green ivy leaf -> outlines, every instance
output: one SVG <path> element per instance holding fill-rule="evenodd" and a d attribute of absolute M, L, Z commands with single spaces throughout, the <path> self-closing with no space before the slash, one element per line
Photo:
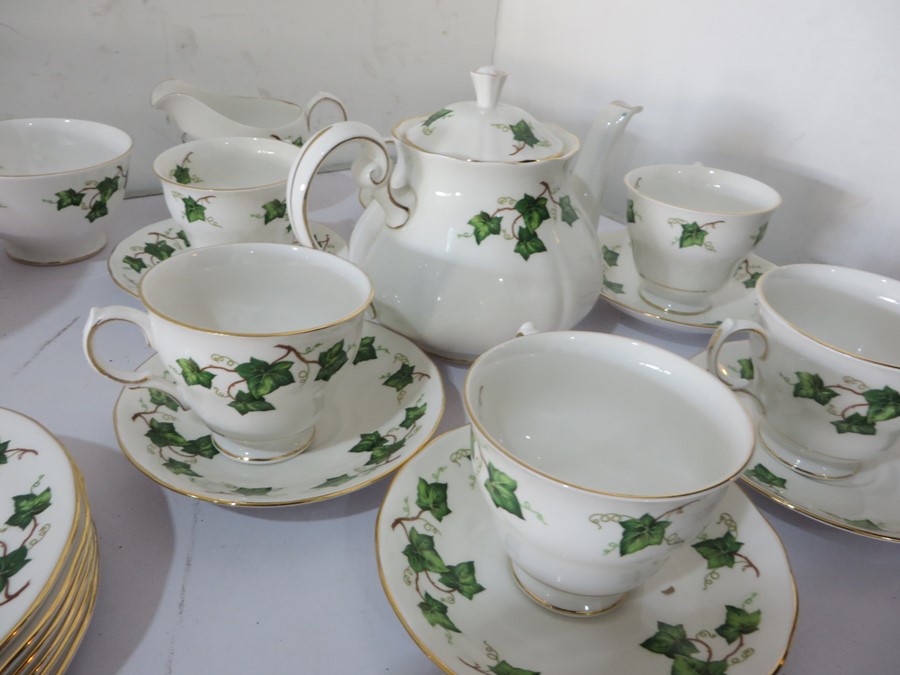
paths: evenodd
<path fill-rule="evenodd" d="M 143 270 L 147 268 L 146 263 L 142 260 L 138 258 L 131 256 L 125 256 L 123 259 L 123 263 L 133 270 L 135 273 L 139 273 Z"/>
<path fill-rule="evenodd" d="M 0 593 L 6 589 L 9 579 L 19 572 L 31 560 L 27 557 L 29 549 L 23 545 L 18 548 L 5 555 L 0 556 Z"/>
<path fill-rule="evenodd" d="M 742 282 L 745 288 L 755 288 L 759 279 L 761 278 L 762 274 L 761 272 L 752 272 L 747 279 Z"/>
<path fill-rule="evenodd" d="M 185 215 L 189 223 L 192 222 L 205 221 L 206 217 L 205 213 L 206 207 L 202 204 L 198 203 L 193 197 L 187 197 L 182 199 L 185 210 Z"/>
<path fill-rule="evenodd" d="M 577 212 L 572 204 L 569 196 L 564 196 L 560 198 L 561 219 L 571 227 L 575 221 L 578 220 L 578 216 Z"/>
<path fill-rule="evenodd" d="M 416 504 L 420 509 L 430 511 L 433 516 L 440 522 L 446 516 L 452 512 L 447 503 L 447 496 L 448 484 L 439 482 L 429 483 L 420 477 L 417 486 L 417 493 Z"/>
<path fill-rule="evenodd" d="M 329 478 L 318 485 L 315 486 L 316 489 L 336 487 L 344 484 L 352 480 L 354 477 L 346 473 L 339 476 Z"/>
<path fill-rule="evenodd" d="M 710 661 L 704 661 L 691 657 L 679 655 L 674 657 L 671 675 L 725 675 L 729 664 L 726 660 Z"/>
<path fill-rule="evenodd" d="M 838 434 L 850 433 L 854 433 L 862 435 L 876 435 L 877 430 L 874 422 L 870 422 L 866 417 L 858 413 L 854 413 L 843 419 L 831 422 L 835 427 Z"/>
<path fill-rule="evenodd" d="M 503 660 L 487 669 L 495 675 L 540 675 L 540 671 L 535 671 L 514 667 L 504 660 Z"/>
<path fill-rule="evenodd" d="M 236 410 L 242 416 L 252 412 L 258 412 L 276 410 L 275 406 L 263 398 L 257 397 L 248 392 L 238 391 L 235 396 L 235 400 L 231 401 L 228 405 Z"/>
<path fill-rule="evenodd" d="M 146 243 L 144 247 L 144 252 L 161 261 L 170 258 L 175 253 L 175 249 L 165 241 L 159 241 L 161 242 L 150 243 Z"/>
<path fill-rule="evenodd" d="M 296 146 L 297 147 L 302 147 L 304 143 L 302 136 L 298 136 L 296 137 L 290 141 L 292 145 Z"/>
<path fill-rule="evenodd" d="M 414 424 L 426 414 L 427 407 L 427 403 L 424 403 L 419 406 L 409 407 L 405 408 L 405 415 L 404 420 L 400 422 L 399 426 L 406 429 L 410 429 Z"/>
<path fill-rule="evenodd" d="M 407 559 L 412 570 L 417 573 L 425 571 L 443 574 L 449 570 L 436 550 L 434 544 L 434 539 L 431 535 L 420 534 L 413 526 L 408 535 L 409 543 L 403 552 Z"/>
<path fill-rule="evenodd" d="M 525 193 L 522 198 L 518 200 L 514 206 L 515 210 L 521 214 L 525 227 L 533 233 L 539 228 L 542 223 L 550 218 L 546 197 L 534 197 Z"/>
<path fill-rule="evenodd" d="M 648 514 L 644 514 L 641 518 L 624 520 L 619 523 L 624 531 L 619 548 L 620 556 L 632 554 L 652 545 L 659 545 L 663 543 L 666 529 L 671 523 L 667 521 L 657 520 Z"/>
<path fill-rule="evenodd" d="M 98 183 L 96 187 L 98 194 L 98 199 L 104 202 L 108 202 L 111 197 L 118 191 L 119 187 L 118 177 L 106 177 Z"/>
<path fill-rule="evenodd" d="M 194 472 L 190 465 L 184 462 L 169 458 L 163 465 L 164 468 L 176 475 L 184 475 L 194 477 L 203 477 L 195 472 Z"/>
<path fill-rule="evenodd" d="M 688 637 L 682 624 L 672 625 L 658 620 L 656 633 L 639 645 L 652 652 L 672 658 L 678 655 L 689 656 L 700 651 Z"/>
<path fill-rule="evenodd" d="M 446 108 L 442 108 L 429 116 L 422 124 L 423 127 L 428 127 L 438 120 L 450 114 L 454 111 Z"/>
<path fill-rule="evenodd" d="M 362 338 L 353 361 L 353 366 L 361 362 L 377 359 L 377 352 L 374 344 L 375 336 L 367 336 Z"/>
<path fill-rule="evenodd" d="M 181 407 L 177 400 L 168 394 L 158 389 L 152 388 L 148 388 L 150 403 L 155 406 L 168 408 L 173 411 L 178 411 Z"/>
<path fill-rule="evenodd" d="M 546 248 L 543 242 L 536 233 L 524 227 L 520 227 L 517 234 L 518 240 L 513 250 L 524 258 L 523 259 L 528 260 L 531 255 L 546 251 Z"/>
<path fill-rule="evenodd" d="M 766 467 L 761 462 L 745 473 L 759 482 L 773 487 L 784 488 L 786 485 L 787 480 L 778 476 L 773 473 Z"/>
<path fill-rule="evenodd" d="M 210 435 L 206 435 L 195 439 L 188 442 L 182 447 L 182 451 L 187 454 L 203 457 L 207 459 L 213 459 L 219 452 L 215 446 Z"/>
<path fill-rule="evenodd" d="M 869 404 L 867 414 L 867 418 L 871 423 L 886 421 L 900 416 L 900 393 L 888 386 L 881 389 L 870 389 L 863 393 L 865 399 Z"/>
<path fill-rule="evenodd" d="M 180 184 L 186 185 L 191 183 L 192 181 L 189 168 L 184 165 L 176 165 L 172 173 L 174 179 Z"/>
<path fill-rule="evenodd" d="M 81 192 L 76 191 L 71 188 L 64 191 L 58 192 L 54 195 L 57 197 L 57 210 L 61 210 L 64 208 L 71 206 L 79 206 L 82 202 L 85 195 Z"/>
<path fill-rule="evenodd" d="M 746 380 L 753 380 L 755 375 L 755 368 L 752 359 L 748 358 L 738 359 L 740 377 Z"/>
<path fill-rule="evenodd" d="M 39 494 L 29 493 L 21 495 L 17 495 L 13 497 L 14 507 L 14 513 L 6 521 L 7 525 L 18 527 L 24 530 L 30 525 L 35 517 L 47 509 L 51 504 L 51 488 L 48 487 Z"/>
<path fill-rule="evenodd" d="M 707 569 L 717 569 L 723 567 L 733 568 L 735 561 L 735 555 L 742 548 L 743 544 L 734 537 L 731 532 L 726 532 L 722 537 L 703 540 L 691 545 L 707 562 Z"/>
<path fill-rule="evenodd" d="M 622 283 L 610 281 L 604 274 L 603 279 L 603 285 L 607 288 L 614 293 L 619 294 L 624 294 L 624 286 Z"/>
<path fill-rule="evenodd" d="M 107 203 L 101 199 L 97 199 L 92 204 L 86 216 L 89 221 L 93 222 L 97 219 L 108 215 L 108 210 Z"/>
<path fill-rule="evenodd" d="M 742 635 L 746 635 L 757 631 L 759 627 L 761 616 L 761 611 L 748 612 L 742 608 L 726 605 L 726 622 L 717 628 L 715 632 L 722 637 L 730 644 L 739 639 Z"/>
<path fill-rule="evenodd" d="M 350 448 L 349 452 L 355 453 L 370 452 L 377 448 L 388 444 L 388 440 L 377 431 L 365 433 L 360 435 L 360 441 Z"/>
<path fill-rule="evenodd" d="M 607 266 L 612 267 L 618 266 L 619 253 L 611 249 L 603 244 L 602 251 L 603 258 Z"/>
<path fill-rule="evenodd" d="M 189 386 L 199 385 L 210 390 L 212 381 L 215 376 L 212 372 L 201 370 L 199 366 L 192 358 L 180 358 L 175 360 L 181 369 L 181 374 L 185 382 Z"/>
<path fill-rule="evenodd" d="M 753 240 L 753 247 L 756 247 L 763 239 L 766 233 L 768 226 L 768 221 L 763 223 Z"/>
<path fill-rule="evenodd" d="M 234 489 L 235 493 L 245 496 L 264 496 L 269 494 L 274 489 L 271 487 L 238 487 Z"/>
<path fill-rule="evenodd" d="M 280 388 L 295 382 L 294 376 L 290 372 L 294 362 L 285 360 L 271 363 L 250 356 L 250 361 L 235 366 L 235 372 L 246 380 L 249 392 L 254 399 L 260 399 Z"/>
<path fill-rule="evenodd" d="M 188 440 L 178 433 L 173 423 L 167 422 L 161 422 L 157 419 L 151 418 L 149 422 L 150 429 L 144 434 L 153 444 L 161 448 L 166 447 L 182 447 L 188 444 Z"/>
<path fill-rule="evenodd" d="M 184 243 L 185 247 L 190 247 L 191 245 L 186 233 L 184 230 L 180 230 L 174 235 Z"/>
<path fill-rule="evenodd" d="M 347 363 L 348 357 L 344 347 L 344 340 L 342 339 L 327 350 L 320 352 L 317 360 L 320 368 L 315 380 L 328 381 Z"/>
<path fill-rule="evenodd" d="M 681 225 L 682 231 L 679 241 L 679 247 L 684 248 L 692 246 L 703 246 L 706 237 L 708 233 L 700 227 L 698 223 L 686 223 Z"/>
<path fill-rule="evenodd" d="M 501 508 L 518 517 L 524 520 L 520 504 L 515 494 L 517 487 L 517 482 L 499 469 L 489 462 L 488 465 L 488 477 L 484 484 L 488 493 L 496 507 Z"/>
<path fill-rule="evenodd" d="M 626 223 L 635 223 L 634 202 L 631 198 L 627 200 L 626 217 Z"/>
<path fill-rule="evenodd" d="M 480 213 L 472 217 L 467 223 L 474 228 L 474 236 L 477 244 L 479 244 L 490 235 L 499 235 L 501 231 L 502 216 L 493 216 L 482 210 Z"/>
<path fill-rule="evenodd" d="M 6 454 L 7 452 L 10 441 L 6 441 L 4 442 L 0 442 L 0 465 L 8 464 L 8 458 Z"/>
<path fill-rule="evenodd" d="M 475 574 L 475 566 L 473 561 L 468 561 L 454 565 L 450 565 L 445 573 L 439 577 L 439 581 L 452 591 L 459 591 L 461 595 L 470 600 L 478 593 L 484 590 L 484 587 L 477 582 Z"/>
<path fill-rule="evenodd" d="M 426 592 L 423 602 L 419 603 L 418 606 L 422 612 L 427 622 L 432 626 L 438 625 L 450 631 L 460 633 L 459 629 L 453 624 L 448 615 L 448 607 L 442 602 L 434 598 Z"/>
<path fill-rule="evenodd" d="M 828 404 L 831 400 L 839 395 L 836 391 L 825 386 L 821 377 L 817 374 L 799 371 L 795 373 L 798 378 L 798 382 L 794 384 L 793 396 L 799 398 L 804 398 L 813 400 L 823 406 Z"/>
<path fill-rule="evenodd" d="M 518 142 L 523 143 L 529 147 L 533 147 L 540 142 L 534 134 L 532 129 L 528 122 L 523 119 L 509 127 L 512 132 L 514 140 Z"/>
<path fill-rule="evenodd" d="M 370 459 L 364 464 L 367 466 L 373 466 L 381 464 L 388 460 L 393 454 L 402 449 L 405 445 L 405 440 L 402 439 L 397 442 L 381 446 L 372 450 Z"/>
<path fill-rule="evenodd" d="M 396 372 L 392 374 L 383 382 L 383 386 L 394 388 L 399 392 L 409 385 L 413 383 L 414 366 L 404 362 Z"/>
<path fill-rule="evenodd" d="M 278 219 L 282 219 L 286 217 L 287 209 L 286 201 L 282 200 L 274 199 L 262 205 L 262 208 L 264 212 L 264 224 L 268 224 L 274 220 Z"/>

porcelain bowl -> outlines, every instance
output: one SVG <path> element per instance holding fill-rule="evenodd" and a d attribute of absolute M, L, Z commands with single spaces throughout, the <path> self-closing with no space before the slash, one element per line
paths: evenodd
<path fill-rule="evenodd" d="M 183 227 L 193 247 L 227 243 L 294 243 L 294 238 L 287 215 L 286 188 L 289 169 L 301 150 L 295 146 L 274 139 L 239 137 L 199 139 L 176 146 L 161 153 L 153 163 L 153 169 L 161 183 L 166 204 L 174 220 Z"/>
<path fill-rule="evenodd" d="M 102 249 L 106 241 L 106 224 L 112 220 L 124 197 L 132 148 L 131 137 L 120 129 L 94 121 L 48 118 L 0 120 L 0 236 L 5 242 L 8 255 L 22 262 L 47 265 L 68 263 L 88 257 Z"/>

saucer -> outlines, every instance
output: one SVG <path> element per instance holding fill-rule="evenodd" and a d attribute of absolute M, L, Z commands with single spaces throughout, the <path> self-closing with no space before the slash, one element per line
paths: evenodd
<path fill-rule="evenodd" d="M 332 498 L 360 489 L 394 471 L 426 444 L 441 419 L 445 399 L 440 373 L 432 361 L 409 340 L 368 321 L 353 366 L 342 370 L 329 391 L 312 446 L 301 454 L 274 465 L 245 465 L 222 456 L 209 441 L 209 430 L 195 415 L 158 390 L 124 387 L 114 408 L 114 422 L 120 448 L 132 463 L 154 481 L 176 492 L 210 502 L 235 506 L 273 506 L 299 504 Z M 140 367 L 160 375 L 164 370 L 156 354 Z"/>
<path fill-rule="evenodd" d="M 509 564 L 486 513 L 486 503 L 477 491 L 470 461 L 471 428 L 465 425 L 436 438 L 395 476 L 379 512 L 376 528 L 376 549 L 382 586 L 398 617 L 421 649 L 447 673 L 628 673 L 632 675 L 701 672 L 746 675 L 776 672 L 783 662 L 792 638 L 797 612 L 796 586 L 780 539 L 738 487 L 729 488 L 712 521 L 694 543 L 677 551 L 659 573 L 611 613 L 591 618 L 567 617 L 544 609 L 526 597 L 517 587 Z"/>
<path fill-rule="evenodd" d="M 731 280 L 711 297 L 712 307 L 704 312 L 688 316 L 669 313 L 646 302 L 638 294 L 639 276 L 634 265 L 630 240 L 626 229 L 598 232 L 604 260 L 604 272 L 601 296 L 626 314 L 644 322 L 657 325 L 661 322 L 670 329 L 687 333 L 710 334 L 726 318 L 753 318 L 758 302 L 755 285 L 759 277 L 775 265 L 753 254 L 740 264 Z"/>
<path fill-rule="evenodd" d="M 167 219 L 138 230 L 124 239 L 115 246 L 108 261 L 109 273 L 116 284 L 131 295 L 137 296 L 139 283 L 146 271 L 165 259 L 181 253 L 191 247 L 185 231 L 172 219 Z M 319 223 L 310 223 L 314 238 L 325 251 L 347 258 L 347 243 L 339 235 L 329 228 Z"/>
<path fill-rule="evenodd" d="M 823 481 L 814 479 L 793 471 L 770 455 L 758 441 L 752 459 L 742 477 L 745 483 L 777 502 L 821 522 L 857 534 L 887 541 L 900 542 L 900 446 L 895 446 L 875 461 L 864 463 L 861 469 L 852 477 Z M 733 373 L 740 373 L 739 359 L 749 358 L 749 344 L 746 340 L 724 343 L 719 362 Z M 756 424 L 761 413 L 759 405 L 751 395 L 737 393 L 740 399 Z M 706 353 L 702 352 L 691 360 L 706 368 Z"/>

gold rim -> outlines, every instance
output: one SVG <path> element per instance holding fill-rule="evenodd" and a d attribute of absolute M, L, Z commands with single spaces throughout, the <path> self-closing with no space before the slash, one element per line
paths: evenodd
<path fill-rule="evenodd" d="M 516 465 L 555 484 L 597 495 L 643 501 L 660 501 L 694 496 L 709 492 L 726 485 L 739 477 L 752 459 L 756 438 L 756 430 L 749 415 L 738 400 L 733 402 L 740 408 L 742 415 L 741 419 L 745 418 L 751 431 L 750 447 L 745 460 L 737 470 L 717 482 L 686 492 L 658 495 L 642 495 L 612 492 L 587 487 L 563 480 L 547 472 L 532 466 L 516 456 L 495 440 L 479 421 L 473 410 L 467 395 L 474 366 L 499 345 L 478 357 L 467 373 L 462 386 L 462 401 L 470 423 L 487 439 L 491 446 Z M 717 386 L 725 387 L 730 393 L 731 390 L 713 375 L 709 374 Z M 596 336 L 598 334 L 580 331 L 565 331 L 569 333 L 579 333 Z M 610 336 L 620 340 L 629 340 L 623 336 Z M 536 337 L 547 333 L 535 333 Z M 526 339 L 530 336 L 515 339 Z M 476 451 L 478 444 L 476 440 L 475 445 Z M 661 350 L 662 348 L 650 345 Z"/>
<path fill-rule="evenodd" d="M 511 561 L 509 561 L 510 571 L 518 588 L 528 597 L 538 605 L 556 613 L 569 617 L 586 618 L 600 616 L 611 612 L 619 607 L 627 598 L 629 592 L 624 592 L 612 603 L 604 608 L 588 611 L 583 611 L 566 609 L 545 601 L 530 590 L 526 586 L 517 573 Z"/>
<path fill-rule="evenodd" d="M 37 267 L 51 267 L 64 265 L 82 261 L 90 258 L 96 255 L 106 247 L 107 241 L 107 236 L 102 233 L 102 241 L 97 248 L 88 253 L 71 258 L 48 261 L 35 261 L 22 258 L 17 256 L 6 250 L 7 256 L 11 259 L 19 263 Z"/>
<path fill-rule="evenodd" d="M 169 483 L 165 482 L 138 462 L 126 445 L 116 419 L 116 412 L 121 404 L 121 397 L 130 388 L 126 387 L 119 393 L 113 412 L 113 424 L 118 444 L 126 458 L 143 474 L 157 484 L 175 493 L 202 501 L 224 506 L 255 508 L 261 508 L 291 506 L 324 501 L 355 492 L 376 482 L 397 471 L 429 444 L 432 435 L 442 419 L 446 404 L 446 395 L 442 398 L 440 410 L 431 429 L 423 432 L 422 441 L 408 456 L 385 472 L 377 475 L 359 484 L 331 493 L 305 498 L 267 502 L 257 502 L 219 499 L 183 490 Z M 439 370 L 435 367 L 433 377 L 443 393 L 443 379 Z M 143 367 L 155 357 L 151 357 L 138 367 Z"/>
<path fill-rule="evenodd" d="M 218 250 L 227 247 L 245 247 L 249 245 L 259 247 L 283 247 L 288 246 L 305 252 L 310 251 L 319 254 L 330 256 L 339 261 L 338 266 L 348 265 L 358 272 L 367 282 L 369 289 L 366 299 L 363 303 L 351 312 L 326 324 L 298 330 L 266 333 L 244 333 L 210 329 L 193 325 L 173 318 L 154 307 L 146 298 L 144 294 L 144 281 L 163 265 L 159 264 L 147 270 L 139 285 L 137 296 L 146 310 L 171 324 L 209 335 L 215 335 L 235 337 L 268 338 L 301 335 L 331 328 L 350 321 L 365 311 L 371 303 L 375 292 L 368 275 L 353 263 L 328 253 L 321 249 L 311 249 L 298 244 L 257 243 L 251 244 L 239 243 L 217 245 L 206 249 L 214 248 Z M 203 247 L 184 252 L 188 255 L 202 255 Z M 179 255 L 168 260 L 184 257 Z"/>

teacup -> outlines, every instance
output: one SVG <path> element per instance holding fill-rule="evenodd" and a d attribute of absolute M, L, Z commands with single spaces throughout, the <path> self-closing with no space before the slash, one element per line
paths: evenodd
<path fill-rule="evenodd" d="M 667 313 L 691 315 L 711 309 L 711 296 L 726 285 L 739 265 L 763 238 L 771 215 L 781 202 L 781 198 L 775 190 L 755 179 L 731 172 L 697 165 L 659 165 L 642 167 L 630 171 L 625 178 L 628 195 L 627 224 L 632 246 L 635 266 L 640 276 L 639 293 L 645 302 Z"/>
<path fill-rule="evenodd" d="M 123 130 L 98 122 L 70 119 L 36 118 L 0 120 L 0 236 L 5 242 L 8 256 L 21 262 L 39 265 L 50 265 L 74 262 L 94 255 L 105 246 L 107 235 L 105 224 L 114 217 L 124 197 L 132 148 L 131 138 Z"/>
<path fill-rule="evenodd" d="M 464 404 L 473 428 L 473 465 L 477 482 L 521 590 L 548 609 L 576 616 L 599 614 L 614 608 L 626 594 L 648 580 L 679 547 L 692 540 L 708 522 L 724 492 L 750 459 L 754 442 L 752 423 L 734 394 L 707 372 L 675 354 L 649 344 L 608 334 L 572 331 L 527 334 L 488 350 L 472 364 L 463 387 Z"/>
<path fill-rule="evenodd" d="M 296 146 L 273 139 L 236 137 L 200 139 L 167 149 L 154 160 L 153 168 L 162 185 L 165 201 L 172 217 L 185 231 L 193 248 L 225 243 L 256 242 L 291 243 L 295 242 L 287 215 L 286 188 L 288 171 L 301 150 Z"/>
<path fill-rule="evenodd" d="M 83 347 L 91 366 L 103 375 L 123 384 L 159 390 L 193 411 L 211 430 L 211 445 L 226 456 L 244 462 L 278 461 L 294 456 L 310 445 L 327 389 L 346 362 L 352 361 L 361 338 L 365 311 L 374 293 L 367 276 L 352 263 L 325 252 L 298 246 L 264 243 L 260 244 L 231 244 L 195 249 L 166 260 L 147 271 L 140 283 L 139 296 L 146 312 L 123 306 L 93 307 L 84 329 Z M 95 333 L 102 324 L 116 319 L 137 324 L 163 363 L 167 378 L 156 376 L 148 371 L 131 372 L 109 366 L 93 347 Z"/>
<path fill-rule="evenodd" d="M 757 321 L 725 319 L 711 338 L 707 352 L 709 370 L 737 390 L 746 390 L 757 398 L 765 410 L 759 426 L 759 440 L 772 455 L 800 473 L 824 479 L 852 476 L 864 461 L 875 459 L 898 441 L 900 427 L 900 281 L 863 271 L 821 264 L 796 264 L 772 269 L 758 280 L 759 309 Z M 752 364 L 744 364 L 743 375 L 751 379 L 731 378 L 727 365 L 720 362 L 720 348 L 730 337 L 747 332 Z"/>

